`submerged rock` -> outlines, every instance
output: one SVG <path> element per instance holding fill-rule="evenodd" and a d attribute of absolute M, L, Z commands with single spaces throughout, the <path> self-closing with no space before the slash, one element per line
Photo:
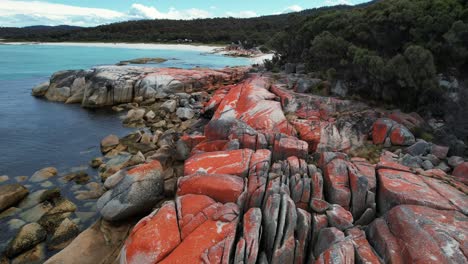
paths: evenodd
<path fill-rule="evenodd" d="M 32 248 L 36 245 L 45 240 L 47 235 L 46 231 L 39 224 L 35 223 L 31 223 L 23 226 L 20 230 L 16 236 L 10 243 L 5 253 L 7 256 L 12 257 Z"/>
<path fill-rule="evenodd" d="M 56 168 L 52 167 L 46 167 L 48 168 L 44 168 L 36 172 L 31 176 L 30 181 L 33 182 L 41 182 L 53 177 L 57 175 L 58 172 Z"/>
<path fill-rule="evenodd" d="M 28 189 L 23 186 L 19 184 L 9 184 L 5 185 L 0 185 L 0 212 L 1 212 L 10 207 L 19 203 L 23 198 L 27 196 L 29 192 Z"/>

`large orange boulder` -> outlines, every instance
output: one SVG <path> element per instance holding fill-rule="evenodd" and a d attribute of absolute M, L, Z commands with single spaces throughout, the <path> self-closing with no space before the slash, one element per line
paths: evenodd
<path fill-rule="evenodd" d="M 244 180 L 237 176 L 222 174 L 195 174 L 179 178 L 177 193 L 179 196 L 187 194 L 200 194 L 208 196 L 218 202 L 225 203 L 229 202 L 236 203 L 241 195 L 244 191 Z"/>
<path fill-rule="evenodd" d="M 149 263 L 157 263 L 164 259 L 167 255 L 177 247 L 181 241 L 176 210 L 174 202 L 168 202 L 148 216 L 144 218 L 134 227 L 127 240 L 122 250 L 122 262 L 130 264 Z M 163 239 L 154 239 L 156 238 L 165 238 Z"/>
<path fill-rule="evenodd" d="M 384 258 L 384 262 L 401 263 L 466 263 L 467 259 L 466 254 L 467 250 L 466 239 L 468 235 L 468 220 L 467 216 L 459 212 L 451 210 L 438 210 L 424 206 L 410 205 L 400 205 L 387 212 L 385 216 L 385 220 L 379 220 L 372 223 L 369 232 L 369 238 L 374 247 Z"/>
<path fill-rule="evenodd" d="M 226 174 L 235 175 L 243 177 L 246 177 L 248 173 L 250 160 L 254 151 L 247 149 L 239 149 L 241 150 L 221 151 L 209 152 L 196 154 L 186 160 L 184 168 L 184 174 L 188 175 L 196 173 L 211 174 Z"/>

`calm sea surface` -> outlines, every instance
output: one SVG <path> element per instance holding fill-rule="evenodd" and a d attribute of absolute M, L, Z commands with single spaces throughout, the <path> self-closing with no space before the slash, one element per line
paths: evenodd
<path fill-rule="evenodd" d="M 59 70 L 88 68 L 99 65 L 114 64 L 122 60 L 145 57 L 162 57 L 170 60 L 161 64 L 146 66 L 191 68 L 196 66 L 218 68 L 226 66 L 245 65 L 252 63 L 246 58 L 232 58 L 209 54 L 203 54 L 199 51 L 159 50 L 97 47 L 30 45 L 0 45 L 0 175 L 19 176 L 29 176 L 37 170 L 47 166 L 54 166 L 61 172 L 77 166 L 86 165 L 92 157 L 100 156 L 99 147 L 100 139 L 111 133 L 122 136 L 130 129 L 123 128 L 117 114 L 107 110 L 91 110 L 83 109 L 78 105 L 65 105 L 61 103 L 54 103 L 32 97 L 30 93 L 33 86 L 47 80 L 52 73 Z"/>

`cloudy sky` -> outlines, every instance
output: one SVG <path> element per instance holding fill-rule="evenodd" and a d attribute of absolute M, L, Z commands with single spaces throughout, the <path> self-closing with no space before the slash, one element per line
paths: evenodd
<path fill-rule="evenodd" d="M 34 25 L 61 25 L 92 26 L 114 22 L 138 19 L 188 19 L 218 17 L 248 17 L 296 11 L 310 8 L 340 4 L 356 4 L 365 2 L 369 0 L 234 0 L 130 0 L 47 0 L 41 1 L 19 0 L 0 0 L 0 27 L 18 27 Z"/>

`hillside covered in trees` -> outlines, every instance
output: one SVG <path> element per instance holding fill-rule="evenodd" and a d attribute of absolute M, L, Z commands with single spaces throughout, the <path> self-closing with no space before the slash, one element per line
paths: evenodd
<path fill-rule="evenodd" d="M 385 0 L 367 7 L 348 10 L 333 10 L 305 17 L 295 17 L 296 21 L 290 23 L 287 29 L 277 34 L 269 44 L 279 54 L 275 61 L 277 66 L 288 62 L 296 63 L 305 62 L 308 72 L 315 72 L 328 79 L 345 79 L 354 88 L 354 92 L 363 96 L 395 103 L 409 110 L 419 109 L 429 106 L 437 115 L 438 106 L 442 107 L 442 91 L 437 82 L 438 72 L 456 76 L 467 71 L 468 53 L 468 9 L 467 0 Z"/>
<path fill-rule="evenodd" d="M 62 26 L 56 27 L 50 27 L 0 28 L 0 37 L 12 41 L 49 41 L 53 42 L 72 41 L 127 42 L 178 42 L 187 40 L 198 43 L 214 43 L 227 44 L 240 41 L 254 45 L 261 45 L 270 41 L 277 32 L 282 31 L 289 22 L 296 16 L 303 17 L 329 10 L 347 10 L 357 7 L 342 5 L 310 9 L 299 12 L 250 18 L 218 18 L 187 20 L 170 20 L 166 19 L 156 20 L 139 20 L 116 23 L 89 28 L 71 28 L 67 29 Z M 366 3 L 358 6 L 365 6 L 370 3 Z"/>

